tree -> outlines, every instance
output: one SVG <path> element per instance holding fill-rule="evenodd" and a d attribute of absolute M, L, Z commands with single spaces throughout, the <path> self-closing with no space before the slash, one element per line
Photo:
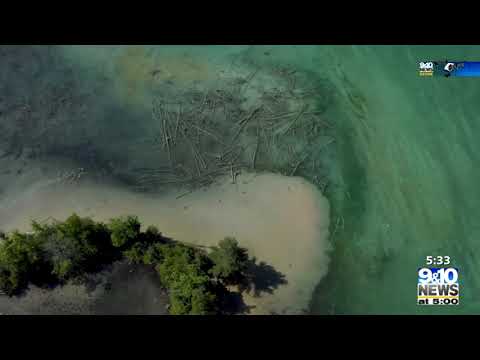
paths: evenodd
<path fill-rule="evenodd" d="M 88 272 L 98 270 L 101 265 L 111 262 L 116 256 L 115 249 L 111 243 L 110 234 L 105 224 L 95 222 L 90 218 L 86 217 L 82 218 L 74 213 L 63 222 L 55 222 L 52 224 L 40 224 L 33 221 L 32 226 L 34 231 L 35 237 L 41 240 L 49 261 L 53 267 L 52 273 L 62 282 L 72 277 Z"/>
<path fill-rule="evenodd" d="M 215 294 L 205 287 L 197 288 L 192 290 L 191 299 L 191 306 L 190 315 L 204 315 L 215 314 L 217 310 L 216 305 L 217 299 Z"/>
<path fill-rule="evenodd" d="M 220 241 L 218 247 L 214 247 L 208 256 L 213 263 L 213 267 L 211 268 L 210 273 L 227 284 L 234 284 L 239 282 L 243 277 L 243 273 L 246 269 L 248 265 L 248 254 L 246 249 L 239 247 L 237 240 L 232 237 L 227 237 Z"/>
<path fill-rule="evenodd" d="M 155 266 L 162 261 L 163 257 L 164 257 L 163 253 L 165 250 L 163 249 L 164 245 L 159 243 L 155 243 L 149 246 L 148 246 L 144 253 L 143 258 L 143 263 L 146 265 L 151 265 Z"/>
<path fill-rule="evenodd" d="M 127 217 L 122 217 L 111 219 L 108 227 L 111 232 L 111 238 L 112 244 L 116 247 L 123 248 L 130 245 L 134 243 L 140 233 L 141 224 L 136 216 L 125 216 Z"/>
<path fill-rule="evenodd" d="M 137 264 L 145 264 L 145 255 L 146 253 L 149 249 L 148 245 L 147 245 L 143 243 L 136 243 L 128 249 L 123 252 L 124 255 L 130 263 Z"/>
<path fill-rule="evenodd" d="M 160 277 L 161 282 L 169 289 L 169 293 L 171 306 L 170 311 L 171 314 L 203 314 L 214 313 L 216 308 L 215 304 L 216 298 L 211 290 L 214 285 L 208 273 L 201 268 L 203 263 L 201 251 L 185 245 L 176 244 L 174 245 L 162 245 L 157 248 L 161 261 L 157 264 L 156 269 Z"/>
<path fill-rule="evenodd" d="M 216 297 L 211 289 L 213 287 L 207 274 L 202 274 L 190 267 L 183 272 L 175 274 L 175 279 L 169 283 L 168 287 L 171 306 L 170 311 L 171 315 L 207 315 L 216 313 Z"/>
<path fill-rule="evenodd" d="M 81 245 L 74 237 L 68 236 L 60 231 L 52 229 L 52 233 L 46 236 L 44 243 L 44 248 L 48 258 L 51 263 L 53 268 L 52 273 L 61 281 L 67 280 L 69 278 L 84 270 L 87 255 L 84 252 Z"/>
<path fill-rule="evenodd" d="M 144 232 L 140 232 L 141 225 L 136 216 L 121 217 L 113 219 L 107 224 L 73 214 L 64 221 L 43 224 L 32 222 L 33 233 L 21 233 L 16 231 L 0 237 L 0 289 L 10 295 L 15 295 L 25 288 L 29 282 L 40 285 L 57 283 L 79 278 L 86 273 L 97 271 L 104 265 L 124 256 L 132 263 L 148 265 L 155 268 L 163 285 L 168 289 L 171 314 L 182 314 L 201 315 L 218 313 L 223 299 L 228 293 L 225 284 L 239 278 L 246 266 L 248 259 L 246 250 L 240 247 L 234 238 L 224 238 L 209 256 L 203 249 L 179 243 L 164 237 L 156 227 L 151 226 Z"/>
<path fill-rule="evenodd" d="M 0 242 L 0 289 L 8 295 L 12 295 L 18 293 L 27 286 L 29 281 L 40 282 L 45 279 L 44 277 L 50 273 L 51 269 L 45 259 L 40 240 L 29 234 L 23 234 L 15 230 Z"/>

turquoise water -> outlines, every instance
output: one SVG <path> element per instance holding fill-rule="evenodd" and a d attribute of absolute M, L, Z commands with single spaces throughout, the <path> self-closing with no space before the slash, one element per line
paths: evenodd
<path fill-rule="evenodd" d="M 3 91 L 11 93 L 29 91 L 34 95 L 42 92 L 41 84 L 75 82 L 75 98 L 85 98 L 85 108 L 66 109 L 75 121 L 68 133 L 71 137 L 60 136 L 54 141 L 72 143 L 99 137 L 104 143 L 98 152 L 116 168 L 135 155 L 126 150 L 133 140 L 141 139 L 148 130 L 152 99 L 157 91 L 150 72 L 160 66 L 167 78 L 171 76 L 178 84 L 211 81 L 213 73 L 232 66 L 236 58 L 246 57 L 256 64 L 289 64 L 322 80 L 325 87 L 314 95 L 320 104 L 329 99 L 325 118 L 334 125 L 335 139 L 334 156 L 325 159 L 331 180 L 326 192 L 332 206 L 332 240 L 334 244 L 329 274 L 319 285 L 312 299 L 311 312 L 316 314 L 480 313 L 479 241 L 480 229 L 476 215 L 480 213 L 480 202 L 477 135 L 480 131 L 480 79 L 420 78 L 417 73 L 418 61 L 451 58 L 477 61 L 480 57 L 480 47 L 438 46 L 264 46 L 260 47 L 234 46 L 148 46 L 143 47 L 95 46 L 65 47 L 48 49 L 50 58 L 43 55 L 48 50 L 39 50 L 35 62 L 30 55 L 21 60 L 28 69 L 19 75 L 15 62 L 8 64 L 16 70 L 2 73 Z M 461 306 L 430 308 L 416 306 L 416 269 L 424 264 L 426 255 L 448 255 L 460 270 Z"/>
<path fill-rule="evenodd" d="M 451 58 L 474 59 L 479 47 L 408 47 L 404 46 L 372 47 L 339 47 L 331 49 L 332 60 L 340 69 L 337 76 L 338 89 L 349 89 L 360 97 L 358 110 L 339 118 L 339 172 L 343 188 L 330 193 L 334 208 L 344 217 L 345 226 L 335 239 L 336 248 L 333 265 L 329 277 L 321 284 L 313 301 L 313 312 L 325 313 L 332 310 L 338 313 L 417 313 L 478 313 L 480 309 L 479 299 L 479 229 L 477 215 L 480 209 L 479 193 L 477 186 L 480 173 L 476 165 L 479 159 L 478 145 L 475 139 L 480 127 L 478 120 L 480 84 L 477 79 L 422 79 L 415 74 L 416 63 L 422 59 L 436 59 Z M 426 255 L 450 255 L 454 265 L 460 268 L 461 306 L 454 308 L 426 308 L 415 305 L 416 268 L 424 264 Z"/>

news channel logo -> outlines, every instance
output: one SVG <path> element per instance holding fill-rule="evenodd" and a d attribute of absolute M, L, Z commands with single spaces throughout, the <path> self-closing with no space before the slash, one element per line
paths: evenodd
<path fill-rule="evenodd" d="M 450 267 L 448 268 L 443 268 L 423 267 L 418 270 L 417 299 L 417 305 L 459 305 L 459 298 L 460 294 L 459 290 L 459 273 L 457 268 Z"/>
<path fill-rule="evenodd" d="M 434 70 L 434 62 L 430 61 L 423 61 L 419 63 L 419 75 L 422 76 L 433 76 Z"/>

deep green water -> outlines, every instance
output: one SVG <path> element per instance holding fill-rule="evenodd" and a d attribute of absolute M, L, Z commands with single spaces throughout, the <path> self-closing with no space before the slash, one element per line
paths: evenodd
<path fill-rule="evenodd" d="M 347 80 L 342 82 L 347 86 L 352 86 L 362 99 L 362 111 L 339 118 L 339 154 L 338 163 L 341 180 L 350 197 L 344 197 L 340 191 L 330 194 L 334 208 L 345 218 L 345 228 L 335 239 L 336 247 L 333 265 L 329 277 L 321 285 L 313 301 L 313 311 L 322 313 L 334 304 L 336 313 L 478 313 L 480 309 L 479 299 L 479 228 L 477 218 L 480 208 L 479 192 L 476 185 L 480 174 L 477 166 L 479 155 L 476 135 L 480 129 L 478 120 L 480 84 L 477 79 L 420 79 L 415 72 L 416 63 L 423 58 L 434 59 L 453 58 L 474 59 L 479 47 L 365 47 L 331 48 L 333 63 L 339 63 Z M 425 308 L 415 305 L 415 269 L 424 264 L 426 255 L 449 255 L 460 270 L 461 306 L 454 308 Z"/>
<path fill-rule="evenodd" d="M 10 93 L 30 92 L 32 96 L 41 91 L 41 82 L 76 82 L 76 95 L 90 98 L 83 119 L 71 131 L 72 139 L 88 138 L 87 127 L 105 140 L 102 156 L 111 160 L 114 167 L 133 154 L 124 151 L 130 138 L 140 138 L 147 128 L 144 119 L 150 116 L 151 98 L 156 89 L 147 80 L 148 71 L 158 59 L 188 57 L 189 66 L 175 68 L 172 60 L 169 68 L 179 72 L 199 74 L 203 63 L 219 69 L 230 66 L 235 56 L 246 54 L 257 63 L 294 64 L 300 71 L 308 71 L 324 80 L 328 86 L 316 95 L 320 103 L 332 96 L 325 117 L 335 125 L 335 156 L 327 159 L 331 182 L 326 191 L 333 209 L 332 226 L 334 247 L 329 275 L 322 281 L 313 297 L 311 309 L 314 314 L 334 313 L 339 314 L 480 313 L 479 241 L 480 227 L 477 217 L 480 212 L 479 169 L 480 152 L 476 134 L 480 133 L 480 79 L 419 78 L 416 64 L 423 60 L 452 58 L 467 60 L 480 58 L 480 47 L 424 46 L 342 46 L 198 47 L 186 46 L 138 47 L 132 48 L 93 46 L 54 48 L 49 58 L 23 58 L 16 61 L 32 71 L 19 74 L 2 71 L 2 91 Z M 416 269 L 424 264 L 426 255 L 450 255 L 453 264 L 460 269 L 461 305 L 457 307 L 425 308 L 416 306 Z M 73 116 L 80 116 L 76 108 Z"/>

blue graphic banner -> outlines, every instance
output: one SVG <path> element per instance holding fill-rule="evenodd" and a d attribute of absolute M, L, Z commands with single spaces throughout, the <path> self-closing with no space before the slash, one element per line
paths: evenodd
<path fill-rule="evenodd" d="M 465 61 L 467 62 L 456 63 L 456 64 L 455 68 L 451 71 L 451 76 L 454 77 L 480 77 L 480 62 L 471 62 Z"/>

